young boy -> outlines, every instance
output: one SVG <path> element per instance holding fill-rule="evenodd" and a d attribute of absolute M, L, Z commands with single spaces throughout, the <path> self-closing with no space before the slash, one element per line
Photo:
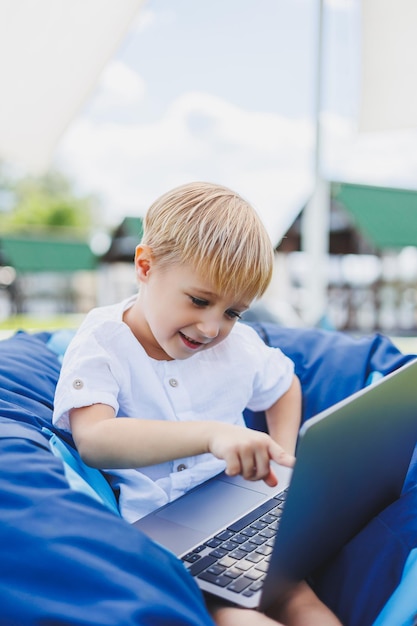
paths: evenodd
<path fill-rule="evenodd" d="M 248 480 L 263 480 L 272 487 L 277 481 L 270 465 L 271 460 L 289 466 L 293 464 L 301 411 L 301 390 L 292 363 L 279 349 L 267 347 L 253 330 L 237 321 L 253 300 L 262 296 L 272 278 L 273 250 L 269 237 L 256 213 L 248 203 L 229 189 L 209 183 L 194 183 L 177 188 L 160 197 L 150 208 L 145 218 L 143 240 L 136 248 L 135 267 L 139 288 L 138 294 L 119 304 L 93 310 L 86 318 L 66 352 L 56 392 L 54 423 L 72 431 L 74 441 L 84 461 L 97 468 L 105 468 L 115 488 L 120 490 L 119 504 L 122 515 L 129 521 L 133 521 L 175 498 L 225 468 L 229 475 L 240 474 Z M 245 407 L 266 412 L 269 435 L 245 428 L 242 413 Z M 227 622 L 236 609 L 221 608 L 216 612 L 219 622 L 225 617 Z"/>

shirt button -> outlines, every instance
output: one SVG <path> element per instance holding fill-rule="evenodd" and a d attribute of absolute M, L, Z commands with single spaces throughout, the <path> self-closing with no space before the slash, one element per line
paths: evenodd
<path fill-rule="evenodd" d="M 186 464 L 182 463 L 177 466 L 177 470 L 178 472 L 183 471 L 188 468 L 187 467 Z"/>
<path fill-rule="evenodd" d="M 178 382 L 175 378 L 171 378 L 170 380 L 169 378 L 169 383 L 171 387 L 176 387 L 178 386 Z"/>
<path fill-rule="evenodd" d="M 84 385 L 83 381 L 80 379 L 75 379 L 72 384 L 73 388 L 77 390 L 82 389 Z"/>

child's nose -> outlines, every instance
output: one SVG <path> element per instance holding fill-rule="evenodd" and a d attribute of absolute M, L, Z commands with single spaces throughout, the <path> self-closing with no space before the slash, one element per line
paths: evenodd
<path fill-rule="evenodd" d="M 200 333 L 205 337 L 209 339 L 213 339 L 217 337 L 219 333 L 220 329 L 220 322 L 213 316 L 207 316 L 198 323 L 197 327 Z"/>

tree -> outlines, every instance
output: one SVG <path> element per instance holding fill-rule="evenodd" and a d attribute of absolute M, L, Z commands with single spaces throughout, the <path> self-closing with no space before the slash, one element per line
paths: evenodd
<path fill-rule="evenodd" d="M 0 224 L 2 232 L 23 231 L 35 228 L 49 229 L 68 228 L 76 229 L 81 234 L 87 234 L 92 227 L 94 198 L 90 196 L 80 196 L 75 193 L 73 184 L 65 175 L 57 171 L 51 171 L 39 177 L 27 176 L 13 182 L 5 181 L 4 176 L 0 182 L 0 186 L 13 195 L 12 208 L 0 214 Z"/>

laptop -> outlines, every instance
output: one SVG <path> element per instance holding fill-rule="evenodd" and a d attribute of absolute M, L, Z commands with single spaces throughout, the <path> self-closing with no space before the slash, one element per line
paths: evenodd
<path fill-rule="evenodd" d="M 310 419 L 301 427 L 294 470 L 274 465 L 279 481 L 278 487 L 270 488 L 263 481 L 251 482 L 239 477 L 229 477 L 222 473 L 199 486 L 178 499 L 135 522 L 135 526 L 180 557 L 202 590 L 240 606 L 265 610 L 294 584 L 310 576 L 334 555 L 378 513 L 399 497 L 417 439 L 417 360 L 413 360 L 394 372 Z"/>

